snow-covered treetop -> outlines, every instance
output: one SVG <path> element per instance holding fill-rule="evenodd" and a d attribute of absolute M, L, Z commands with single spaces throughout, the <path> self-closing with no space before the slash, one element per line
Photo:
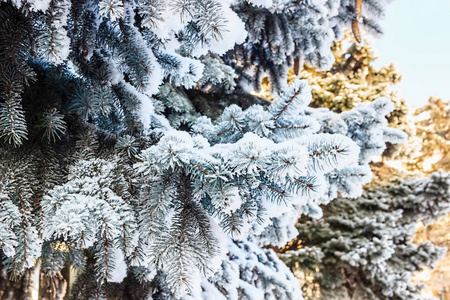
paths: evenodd
<path fill-rule="evenodd" d="M 375 20 L 383 14 L 384 0 L 372 0 L 356 1 L 350 0 L 252 1 L 198 0 L 188 1 L 130 0 L 71 1 L 67 0 L 18 0 L 11 3 L 3 2 L 0 16 L 3 53 L 1 61 L 5 76 L 0 79 L 0 86 L 8 89 L 10 105 L 0 109 L 0 124 L 1 136 L 13 145 L 21 145 L 28 135 L 28 130 L 20 103 L 20 94 L 36 75 L 26 64 L 28 57 L 67 67 L 68 72 L 82 78 L 74 97 L 73 110 L 87 117 L 97 114 L 107 115 L 115 110 L 113 99 L 117 98 L 118 90 L 111 91 L 111 86 L 122 86 L 126 89 L 120 95 L 132 93 L 129 83 L 140 93 L 150 96 L 157 93 L 162 82 L 170 82 L 175 85 L 191 88 L 198 84 L 202 86 L 210 80 L 214 83 L 226 80 L 225 85 L 234 87 L 234 83 L 229 84 L 229 78 L 235 78 L 244 90 L 251 86 L 258 91 L 262 75 L 269 74 L 275 91 L 282 93 L 288 68 L 296 58 L 324 69 L 331 67 L 333 59 L 330 49 L 331 42 L 342 37 L 341 27 L 349 25 L 356 20 L 370 30 L 380 32 Z M 51 128 L 48 139 L 54 139 L 66 129 L 59 110 L 48 110 L 41 118 L 43 128 Z M 202 74 L 213 62 L 206 57 L 209 53 L 222 56 L 214 61 L 214 67 L 222 73 L 217 79 L 203 78 Z M 362 17 L 355 17 L 355 7 L 357 2 L 363 2 Z M 14 118 L 8 118 L 6 112 L 14 109 Z M 235 75 L 225 68 L 225 63 L 232 67 Z M 141 110 L 149 106 L 142 103 Z"/>

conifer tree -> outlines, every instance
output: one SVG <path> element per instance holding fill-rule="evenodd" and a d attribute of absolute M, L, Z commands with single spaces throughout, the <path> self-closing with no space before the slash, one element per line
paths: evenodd
<path fill-rule="evenodd" d="M 427 225 L 450 212 L 450 187 L 449 174 L 442 172 L 433 173 L 430 177 L 420 178 L 405 178 L 405 174 L 392 177 L 394 170 L 389 169 L 390 180 L 371 184 L 369 189 L 362 196 L 355 199 L 338 198 L 324 208 L 324 217 L 316 220 L 303 216 L 297 225 L 299 232 L 298 238 L 292 241 L 281 255 L 284 260 L 302 279 L 304 295 L 306 299 L 423 299 L 420 292 L 424 285 L 413 284 L 411 280 L 415 271 L 421 271 L 424 266 L 431 267 L 445 254 L 446 249 L 438 247 L 428 241 L 416 244 L 412 242 L 418 222 L 422 222 Z"/>
<path fill-rule="evenodd" d="M 301 73 L 303 77 L 307 78 L 312 87 L 313 99 L 312 105 L 317 107 L 325 106 L 336 112 L 345 111 L 364 102 L 369 102 L 379 95 L 389 96 L 396 102 L 396 109 L 387 117 L 392 126 L 406 129 L 410 135 L 408 142 L 402 145 L 393 153 L 394 147 L 389 147 L 383 154 L 402 161 L 409 156 L 409 170 L 415 170 L 427 159 L 439 154 L 440 164 L 436 164 L 432 170 L 437 171 L 440 166 L 446 167 L 445 163 L 446 143 L 445 133 L 447 124 L 446 103 L 441 100 L 433 99 L 427 105 L 412 112 L 415 120 L 415 125 L 407 117 L 408 109 L 405 102 L 392 91 L 392 85 L 398 83 L 401 77 L 391 65 L 376 71 L 371 65 L 375 58 L 368 42 L 363 46 L 355 43 L 348 35 L 342 42 L 335 42 L 332 47 L 336 60 L 332 68 L 326 72 L 317 71 L 316 67 L 305 66 Z M 373 194 L 378 192 L 380 184 L 369 188 L 358 201 L 365 201 L 361 204 L 352 204 L 354 200 L 341 197 L 323 208 L 327 213 L 324 219 L 317 222 L 319 227 L 309 228 L 313 221 L 307 222 L 305 217 L 298 223 L 299 235 L 286 249 L 292 249 L 282 256 L 302 279 L 305 298 L 338 299 L 352 298 L 357 299 L 412 299 L 420 296 L 420 288 L 412 285 L 411 277 L 414 271 L 420 271 L 423 267 L 435 265 L 439 257 L 430 252 L 431 259 L 420 264 L 415 263 L 416 255 L 404 260 L 402 267 L 391 263 L 390 268 L 409 272 L 409 277 L 398 281 L 404 283 L 403 287 L 397 287 L 399 295 L 389 292 L 395 287 L 388 285 L 384 285 L 376 280 L 386 281 L 379 274 L 392 272 L 388 269 L 379 270 L 378 278 L 363 273 L 369 271 L 363 266 L 343 260 L 334 251 L 344 251 L 335 248 L 328 239 L 332 236 L 337 238 L 349 234 L 336 218 L 351 219 L 347 225 L 354 229 L 358 227 L 358 219 L 370 214 L 370 210 L 385 205 L 365 206 L 367 198 L 373 198 Z M 410 220 L 410 232 L 403 231 L 395 234 L 413 236 L 415 225 L 425 223 L 426 230 L 431 236 L 433 231 L 442 232 L 442 228 L 446 228 L 447 223 L 433 223 L 432 227 L 429 220 L 438 221 L 439 217 L 447 215 L 444 208 L 442 214 L 436 215 L 433 210 L 423 211 L 422 219 Z M 391 182 L 392 168 L 390 173 L 377 178 L 383 188 L 387 190 L 385 198 L 394 197 L 397 190 L 402 190 L 397 185 L 409 185 L 407 178 L 400 177 Z M 345 252 L 353 251 L 355 246 L 365 250 L 370 241 L 366 239 L 367 231 L 352 231 L 350 238 L 351 242 L 345 246 Z M 391 209 L 384 212 L 385 217 L 377 221 L 378 226 L 391 230 L 391 226 L 398 226 L 398 222 L 392 223 Z M 357 282 L 356 277 L 369 277 L 373 284 L 368 286 L 367 281 Z M 405 200 L 401 200 L 402 205 L 395 206 L 405 210 L 404 214 L 409 214 Z M 386 246 L 387 251 L 394 251 L 398 245 L 394 243 Z M 439 246 L 445 246 L 446 242 L 433 239 Z M 412 199 L 418 207 L 423 198 Z M 440 265 L 444 271 L 447 265 L 442 260 Z M 385 289 L 386 295 L 379 291 L 380 287 Z M 290 78 L 296 78 L 291 69 Z M 349 282 L 344 288 L 340 289 L 344 282 Z M 434 205 L 439 210 L 443 208 L 438 205 Z M 398 241 L 398 235 L 391 238 Z M 425 243 L 426 239 L 421 238 L 421 242 Z M 344 51 L 350 40 L 350 46 Z M 415 247 L 410 243 L 408 247 Z M 339 280 L 333 281 L 336 276 Z"/>
<path fill-rule="evenodd" d="M 306 64 L 300 73 L 301 77 L 307 79 L 312 88 L 313 98 L 312 107 L 326 107 L 336 112 L 346 111 L 363 102 L 370 102 L 380 97 L 387 97 L 395 103 L 395 109 L 387 117 L 389 124 L 394 127 L 402 129 L 410 135 L 414 135 L 414 130 L 410 121 L 407 116 L 410 110 L 405 99 L 400 97 L 394 86 L 401 81 L 401 76 L 392 64 L 375 69 L 373 63 L 377 58 L 369 40 L 365 39 L 363 45 L 356 42 L 354 38 L 347 32 L 343 40 L 334 42 L 331 49 L 336 60 L 330 70 L 324 71 L 320 71 L 314 66 L 310 66 Z M 395 145 L 387 143 L 387 147 L 383 154 L 383 158 L 391 157 L 400 150 Z"/>
<path fill-rule="evenodd" d="M 382 98 L 341 114 L 307 107 L 312 99 L 310 85 L 304 80 L 294 81 L 290 86 L 278 84 L 294 58 L 302 58 L 321 67 L 329 67 L 329 47 L 342 26 L 355 22 L 355 2 L 343 0 L 260 3 L 238 1 L 233 4 L 220 0 L 172 1 L 168 2 L 136 0 L 66 1 L 8 0 L 0 3 L 0 188 L 0 246 L 2 258 L 2 281 L 9 277 L 20 281 L 33 267 L 45 278 L 58 279 L 69 268 L 76 269 L 79 275 L 68 296 L 74 299 L 182 299 L 209 299 L 213 294 L 226 299 L 301 298 L 295 279 L 273 252 L 259 247 L 272 243 L 281 245 L 295 236 L 294 220 L 302 214 L 320 218 L 320 204 L 330 202 L 339 193 L 356 197 L 372 176 L 368 165 L 371 155 L 380 155 L 386 141 L 403 142 L 405 134 L 388 126 L 385 116 L 394 109 L 391 101 Z M 253 105 L 239 106 L 233 103 L 249 82 L 257 88 L 261 72 L 269 72 L 276 88 L 275 101 L 271 104 L 251 97 Z M 366 12 L 356 20 L 375 30 L 377 15 L 382 13 L 383 1 L 365 1 Z M 202 93 L 219 98 L 214 120 L 202 115 Z M 64 284 L 50 284 L 48 298 L 64 297 Z M 222 98 L 231 100 L 224 104 L 219 102 Z"/>
<path fill-rule="evenodd" d="M 415 134 L 410 138 L 410 142 L 399 147 L 400 151 L 392 159 L 399 161 L 402 156 L 401 165 L 410 171 L 419 172 L 426 174 L 442 169 L 446 171 L 450 171 L 449 156 L 450 143 L 449 126 L 450 109 L 448 103 L 438 98 L 431 97 L 428 102 L 423 106 L 415 109 L 411 112 L 412 118 L 412 130 Z M 438 262 L 434 270 L 426 269 L 416 277 L 426 283 L 428 293 L 434 293 L 444 298 L 449 288 L 448 279 L 449 279 L 450 255 L 449 250 L 446 255 L 442 260 Z M 419 242 L 428 240 L 442 247 L 450 248 L 450 241 L 448 237 L 450 225 L 450 215 L 446 215 L 438 221 L 427 226 L 423 225 L 419 227 L 415 240 Z"/>
<path fill-rule="evenodd" d="M 406 115 L 408 111 L 406 100 L 400 97 L 394 87 L 397 84 L 401 81 L 401 76 L 392 64 L 376 69 L 373 65 L 377 58 L 369 40 L 365 39 L 363 44 L 358 44 L 352 36 L 347 32 L 343 40 L 334 42 L 331 49 L 335 59 L 333 66 L 328 71 L 319 71 L 316 67 L 305 64 L 300 73 L 301 77 L 307 79 L 312 88 L 313 98 L 312 106 L 317 107 L 326 107 L 336 112 L 342 112 L 350 109 L 362 102 L 370 102 L 380 97 L 387 97 L 395 103 L 395 109 L 388 117 L 389 123 L 394 126 L 406 129 Z"/>
<path fill-rule="evenodd" d="M 406 100 L 400 97 L 395 89 L 395 85 L 401 82 L 401 76 L 392 64 L 376 69 L 373 65 L 377 58 L 368 39 L 364 39 L 364 44 L 358 43 L 347 30 L 343 39 L 332 43 L 331 50 L 335 60 L 330 70 L 321 70 L 315 66 L 304 63 L 302 69 L 297 74 L 293 68 L 289 70 L 287 83 L 290 83 L 297 78 L 307 79 L 312 89 L 313 99 L 311 103 L 311 107 L 326 107 L 333 111 L 338 113 L 349 110 L 363 102 L 370 102 L 380 97 L 386 97 L 395 103 L 395 109 L 387 117 L 389 124 L 394 127 L 399 128 L 411 134 L 415 131 L 407 118 L 410 108 L 406 105 Z M 258 95 L 271 99 L 269 77 L 264 77 L 262 87 Z"/>
<path fill-rule="evenodd" d="M 301 279 L 305 298 L 314 299 L 420 299 L 421 284 L 416 286 L 412 283 L 413 273 L 435 265 L 442 256 L 443 250 L 422 239 L 417 251 L 406 254 L 399 253 L 399 247 L 413 248 L 418 247 L 409 241 L 414 237 L 416 226 L 424 223 L 426 227 L 448 213 L 446 201 L 447 189 L 446 176 L 441 173 L 433 174 L 431 179 L 414 180 L 405 175 L 399 176 L 392 181 L 393 168 L 386 171 L 385 165 L 376 180 L 379 184 L 370 186 L 359 199 L 347 199 L 342 196 L 323 208 L 326 213 L 323 219 L 317 221 L 303 217 L 297 225 L 300 235 L 281 251 L 288 251 L 281 256 Z M 445 144 L 446 107 L 444 101 L 434 100 L 424 107 L 416 110 L 416 125 L 407 120 L 408 110 L 404 100 L 399 97 L 389 88 L 401 78 L 391 65 L 376 71 L 370 64 L 375 58 L 368 44 L 363 47 L 354 43 L 344 52 L 342 43 L 334 43 L 333 50 L 337 60 L 329 72 L 317 72 L 315 67 L 305 67 L 301 73 L 312 86 L 314 106 L 324 105 L 334 111 L 345 111 L 364 102 L 370 101 L 379 94 L 391 96 L 396 102 L 396 109 L 388 117 L 390 124 L 396 127 L 407 129 L 411 135 L 408 142 L 400 147 L 398 152 L 393 154 L 393 158 L 401 159 L 408 156 L 412 157 L 421 149 L 420 155 L 415 157 L 416 162 L 429 158 L 439 151 L 444 162 Z M 443 205 L 427 202 L 435 198 L 418 196 L 428 189 L 426 181 L 434 180 L 443 194 L 437 198 Z M 362 253 L 385 254 L 384 260 L 363 257 Z M 400 284 L 396 287 L 390 282 L 394 280 Z M 380 218 L 370 219 L 372 214 Z M 329 239 L 336 239 L 335 244 Z M 383 264 L 382 268 L 374 267 Z M 370 239 L 373 235 L 377 240 Z M 437 139 L 432 138 L 437 133 Z M 399 274 L 405 275 L 400 279 Z"/>
<path fill-rule="evenodd" d="M 450 117 L 450 107 L 449 102 L 439 98 L 431 97 L 424 106 L 414 109 L 411 113 L 413 122 L 410 126 L 414 134 L 413 138 L 410 143 L 399 148 L 402 150 L 398 153 L 397 157 L 403 156 L 406 159 L 403 159 L 405 168 L 411 171 L 417 171 L 426 173 L 430 173 L 442 169 L 446 171 L 450 171 L 450 125 L 448 121 Z"/>

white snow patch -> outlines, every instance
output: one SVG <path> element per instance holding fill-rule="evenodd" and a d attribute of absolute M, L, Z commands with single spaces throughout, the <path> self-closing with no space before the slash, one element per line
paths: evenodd
<path fill-rule="evenodd" d="M 123 281 L 123 280 L 127 275 L 127 266 L 125 262 L 123 254 L 121 250 L 114 248 L 112 249 L 114 257 L 113 259 L 114 267 L 110 274 L 110 276 L 108 279 L 109 282 L 114 282 L 119 283 Z"/>

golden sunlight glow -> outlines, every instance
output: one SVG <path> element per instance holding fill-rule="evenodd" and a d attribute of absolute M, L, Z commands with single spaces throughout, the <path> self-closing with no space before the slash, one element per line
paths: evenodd
<path fill-rule="evenodd" d="M 402 171 L 407 172 L 407 170 L 404 166 L 402 162 L 403 161 L 397 160 L 386 160 L 384 163 L 388 166 L 394 168 L 395 168 Z"/>
<path fill-rule="evenodd" d="M 434 164 L 439 161 L 442 157 L 439 153 L 436 153 L 430 158 L 425 159 L 422 165 L 423 166 L 423 170 L 426 172 L 431 170 L 433 165 Z"/>
<path fill-rule="evenodd" d="M 60 241 L 56 241 L 56 242 L 51 244 L 50 247 L 51 245 L 52 250 L 62 252 L 69 252 L 69 248 L 67 244 L 64 242 Z"/>
<path fill-rule="evenodd" d="M 266 93 L 262 90 L 259 92 L 257 92 L 253 90 L 250 92 L 251 95 L 259 97 L 263 97 L 265 94 Z"/>
<path fill-rule="evenodd" d="M 381 155 L 379 155 L 374 157 L 373 156 L 372 162 L 377 163 L 382 162 L 383 159 Z"/>
<path fill-rule="evenodd" d="M 416 284 L 420 282 L 423 283 L 428 282 L 431 278 L 432 271 L 429 267 L 424 267 L 423 271 L 417 272 L 415 273 L 413 279 L 412 277 L 412 281 L 415 285 Z M 432 287 L 428 284 L 421 292 L 421 296 L 427 299 L 433 299 L 436 295 L 433 291 Z"/>
<path fill-rule="evenodd" d="M 427 281 L 431 279 L 431 270 L 427 267 L 425 267 L 422 271 L 415 273 L 413 281 L 420 282 Z"/>

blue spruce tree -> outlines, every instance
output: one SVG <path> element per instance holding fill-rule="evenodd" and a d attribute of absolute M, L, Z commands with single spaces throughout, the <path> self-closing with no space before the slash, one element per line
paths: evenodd
<path fill-rule="evenodd" d="M 378 170 L 380 174 L 389 173 L 389 179 L 378 176 L 361 197 L 350 199 L 340 197 L 324 207 L 325 213 L 323 218 L 316 220 L 303 216 L 297 224 L 299 236 L 283 249 L 281 256 L 290 268 L 301 278 L 305 299 L 425 299 L 421 293 L 424 284 L 414 284 L 412 280 L 414 273 L 422 270 L 423 266 L 432 267 L 445 255 L 446 248 L 438 247 L 429 241 L 416 244 L 412 242 L 418 223 L 423 222 L 426 226 L 444 216 L 450 211 L 450 175 L 442 171 L 433 173 L 428 177 L 413 177 L 385 167 Z"/>
<path fill-rule="evenodd" d="M 340 36 L 341 26 L 352 25 L 356 36 L 358 23 L 377 31 L 376 19 L 383 6 L 382 1 L 364 0 L 361 14 L 361 1 L 346 0 L 273 2 L 206 0 L 183 1 L 113 0 L 59 0 L 33 1 L 18 0 L 0 2 L 0 210 L 1 288 L 17 297 L 28 297 L 28 289 L 14 290 L 5 278 L 28 280 L 33 272 L 40 274 L 41 299 L 60 299 L 65 296 L 75 299 L 262 299 L 301 299 L 301 293 L 294 276 L 272 251 L 261 247 L 269 244 L 282 245 L 297 235 L 293 222 L 302 214 L 317 218 L 323 215 L 319 204 L 327 204 L 339 194 L 354 197 L 361 195 L 362 185 L 370 181 L 369 157 L 381 154 L 386 142 L 401 142 L 406 138 L 402 132 L 388 127 L 385 117 L 393 108 L 393 103 L 383 98 L 341 114 L 324 109 L 310 109 L 311 91 L 306 81 L 298 80 L 288 86 L 284 82 L 286 69 L 298 58 L 322 68 L 330 67 L 330 43 Z M 258 88 L 263 73 L 268 73 L 272 81 L 275 100 L 272 104 L 247 94 L 249 85 Z M 76 270 L 75 282 L 66 288 L 68 270 Z"/>

